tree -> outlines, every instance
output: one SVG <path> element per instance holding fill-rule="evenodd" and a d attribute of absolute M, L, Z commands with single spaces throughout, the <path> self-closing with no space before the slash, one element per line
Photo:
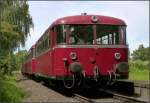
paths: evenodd
<path fill-rule="evenodd" d="M 20 51 L 15 54 L 14 53 L 16 64 L 17 69 L 16 67 L 17 70 L 21 69 L 22 65 L 22 63 L 24 59 L 27 55 L 27 50 L 22 50 Z"/>
<path fill-rule="evenodd" d="M 10 51 L 14 51 L 18 46 L 19 48 L 20 44 L 24 47 L 26 39 L 30 32 L 30 28 L 34 27 L 33 26 L 33 24 L 31 16 L 30 17 L 28 9 L 29 7 L 26 1 L 26 0 L 21 1 L 19 0 L 3 0 L 5 1 L 0 1 L 0 8 L 1 12 L 0 21 L 0 46 L 2 51 L 0 51 L 0 54 L 5 55 L 3 54 Z"/>
<path fill-rule="evenodd" d="M 12 71 L 17 67 L 17 65 L 15 61 L 15 58 L 13 53 L 20 45 L 25 46 L 26 37 L 30 35 L 30 28 L 33 28 L 33 25 L 32 18 L 29 13 L 28 8 L 29 10 L 29 7 L 26 0 L 0 0 L 0 72 L 6 74 Z"/>
<path fill-rule="evenodd" d="M 138 46 L 140 47 L 136 50 L 135 49 L 131 55 L 133 60 L 143 60 L 144 61 L 149 59 L 149 47 L 145 48 L 142 44 Z"/>

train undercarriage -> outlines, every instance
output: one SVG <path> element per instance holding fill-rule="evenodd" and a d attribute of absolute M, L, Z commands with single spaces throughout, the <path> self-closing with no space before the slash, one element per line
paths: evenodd
<path fill-rule="evenodd" d="M 66 89 L 74 90 L 75 89 L 81 88 L 86 85 L 91 86 L 95 88 L 97 87 L 101 87 L 102 85 L 102 87 L 110 85 L 112 85 L 118 80 L 123 78 L 125 77 L 118 76 L 116 76 L 120 74 L 112 73 L 114 72 L 108 74 L 110 75 L 102 76 L 98 74 L 100 73 L 95 73 L 95 75 L 94 76 L 90 76 L 86 77 L 83 72 L 80 72 L 76 73 L 72 73 L 72 75 L 71 76 L 59 77 L 53 78 L 41 75 L 27 74 L 28 73 L 24 74 L 24 73 L 22 74 L 30 78 L 39 82 L 40 81 L 42 81 L 46 83 L 47 85 L 51 85 L 60 87 Z"/>

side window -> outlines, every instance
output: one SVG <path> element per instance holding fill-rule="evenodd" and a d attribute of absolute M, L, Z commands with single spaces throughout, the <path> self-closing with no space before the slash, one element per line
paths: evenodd
<path fill-rule="evenodd" d="M 55 34 L 56 38 L 56 44 L 65 44 L 66 42 L 66 30 L 64 25 L 59 25 L 55 27 L 55 31 L 54 29 L 56 36 Z"/>
<path fill-rule="evenodd" d="M 41 39 L 37 44 L 36 49 L 36 55 L 38 55 L 45 51 L 49 49 L 50 45 L 50 37 L 49 32 L 45 32 L 47 33 L 45 34 L 44 35 Z"/>
<path fill-rule="evenodd" d="M 120 41 L 119 40 L 120 44 L 126 44 L 126 27 L 124 26 L 120 26 L 119 29 L 120 37 L 119 39 Z"/>
<path fill-rule="evenodd" d="M 44 50 L 45 50 L 49 49 L 50 45 L 50 36 L 48 31 L 44 37 L 43 44 L 44 42 Z"/>
<path fill-rule="evenodd" d="M 41 42 L 40 40 L 37 44 L 36 49 L 36 55 L 39 55 L 41 51 Z"/>

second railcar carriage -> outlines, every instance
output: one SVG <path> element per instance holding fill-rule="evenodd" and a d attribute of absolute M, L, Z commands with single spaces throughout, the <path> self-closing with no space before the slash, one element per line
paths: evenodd
<path fill-rule="evenodd" d="M 72 88 L 83 83 L 81 82 L 85 80 L 90 80 L 97 81 L 94 83 L 97 83 L 105 78 L 105 81 L 110 81 L 113 79 L 128 79 L 128 46 L 126 43 L 126 24 L 123 20 L 112 17 L 97 15 L 88 15 L 80 15 L 64 17 L 57 20 L 47 29 L 40 39 L 36 42 L 35 47 L 35 61 L 36 69 L 33 74 L 50 78 L 63 81 L 65 88 Z"/>
<path fill-rule="evenodd" d="M 22 69 L 21 70 L 22 74 L 32 75 L 35 74 L 35 67 L 36 69 L 35 64 L 35 46 L 33 45 L 29 50 L 27 54 L 24 59 L 23 63 L 22 64 Z"/>

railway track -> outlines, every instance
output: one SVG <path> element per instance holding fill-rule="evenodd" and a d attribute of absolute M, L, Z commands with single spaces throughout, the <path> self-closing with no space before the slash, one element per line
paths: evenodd
<path fill-rule="evenodd" d="M 111 94 L 112 94 L 114 99 L 119 99 L 121 101 L 128 102 L 131 103 L 129 102 L 134 103 L 148 103 L 148 101 L 141 100 L 137 98 L 125 95 L 120 94 L 115 92 L 116 91 L 112 91 L 107 89 L 102 88 L 98 90 L 106 93 Z"/>
<path fill-rule="evenodd" d="M 109 90 L 104 89 L 100 89 L 100 91 L 110 94 L 114 95 L 113 96 L 112 100 L 113 98 L 115 102 L 115 98 L 116 99 L 120 101 L 117 103 L 148 103 L 148 101 L 144 101 L 133 97 L 131 97 L 124 95 L 119 94 Z M 104 102 L 105 103 L 105 101 L 101 101 L 101 99 L 98 100 L 100 101 L 97 101 L 93 99 L 88 98 L 78 94 L 74 94 L 73 97 L 75 99 L 82 103 L 103 103 Z M 111 102 L 113 103 L 113 101 Z"/>
<path fill-rule="evenodd" d="M 78 100 L 79 102 L 86 103 L 97 103 L 91 99 L 88 98 L 80 95 L 78 94 L 73 94 L 73 98 Z"/>
<path fill-rule="evenodd" d="M 147 99 L 147 96 L 146 99 L 142 97 L 141 97 L 142 95 L 137 95 L 136 92 L 134 91 L 133 95 L 130 91 L 127 90 L 130 90 L 130 89 L 125 89 L 125 88 L 129 88 L 130 86 L 127 85 L 124 85 L 128 83 L 127 81 L 126 82 L 123 82 L 121 83 L 119 82 L 119 84 L 121 84 L 121 85 L 115 85 L 115 87 L 114 88 L 110 88 L 106 86 L 106 87 L 101 87 L 102 88 L 96 89 L 96 91 L 95 92 L 100 92 L 99 95 L 101 95 L 101 92 L 103 94 L 104 93 L 108 94 L 108 95 L 112 95 L 112 97 L 110 97 L 113 100 L 111 101 L 113 103 L 114 101 L 117 101 L 117 103 L 149 103 L 149 100 Z M 94 99 L 94 98 L 88 98 L 86 96 L 80 95 L 80 93 L 79 94 L 74 94 L 74 98 L 77 99 L 79 102 L 84 102 L 84 103 L 100 103 L 101 101 L 102 103 L 105 102 L 103 99 L 107 100 L 107 98 L 104 97 L 104 98 L 98 98 L 98 99 Z M 149 90 L 149 87 L 148 86 L 145 86 L 145 84 L 142 84 L 140 83 L 140 85 L 138 85 L 134 83 L 134 85 L 133 85 L 134 87 L 133 88 L 137 87 L 137 86 L 141 88 L 143 88 L 146 89 L 147 91 Z M 122 87 L 122 83 L 123 83 L 124 89 L 121 88 L 121 91 L 117 89 L 116 88 Z M 145 92 L 145 90 L 144 91 L 141 89 L 141 92 Z M 129 85 L 130 85 L 130 81 L 129 81 Z M 89 94 L 91 93 L 89 92 Z M 124 92 L 121 92 L 124 91 Z M 93 95 L 91 94 L 91 95 Z M 131 85 L 132 86 L 132 85 Z M 114 88 L 115 88 L 115 89 Z M 131 89 L 132 90 L 132 89 Z M 135 94 L 134 94 L 135 93 Z M 144 96 L 144 95 L 143 95 Z M 146 95 L 145 96 L 146 96 Z"/>

